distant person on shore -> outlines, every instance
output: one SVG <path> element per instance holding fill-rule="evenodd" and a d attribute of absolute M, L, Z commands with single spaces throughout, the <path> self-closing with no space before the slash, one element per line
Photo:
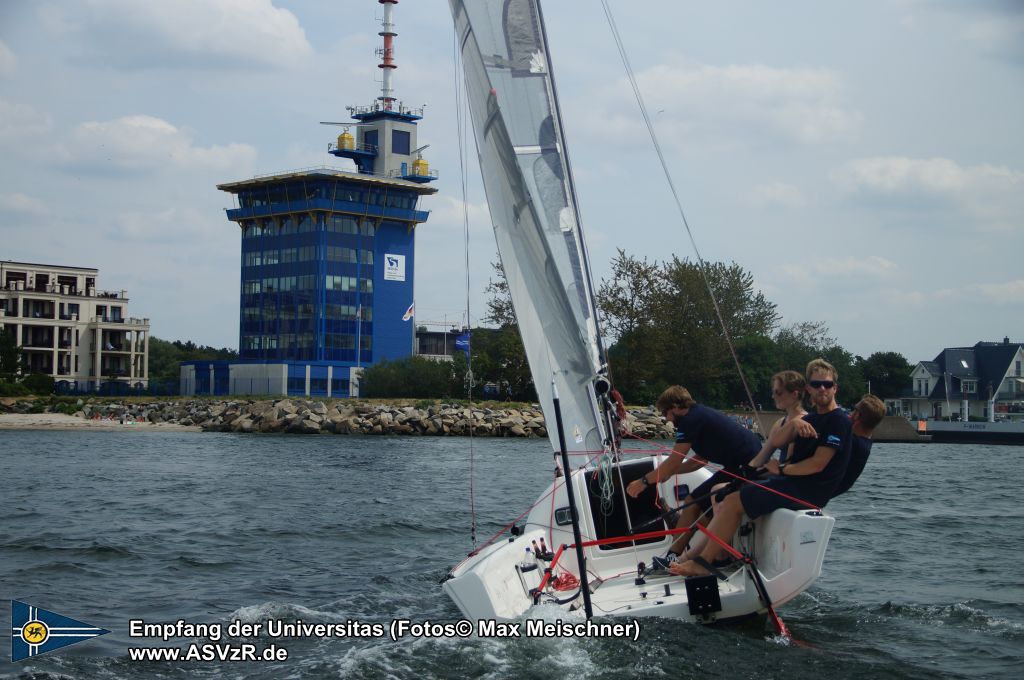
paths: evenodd
<path fill-rule="evenodd" d="M 833 497 L 843 494 L 853 486 L 863 471 L 869 458 L 873 442 L 871 438 L 874 430 L 882 421 L 886 413 L 884 403 L 876 396 L 869 394 L 863 396 L 850 413 L 852 425 L 852 440 L 850 460 L 843 478 L 834 493 Z"/>
<path fill-rule="evenodd" d="M 655 469 L 630 483 L 625 491 L 635 499 L 648 487 L 664 481 L 677 474 L 695 471 L 710 462 L 722 466 L 710 478 L 691 491 L 685 499 L 676 524 L 677 528 L 692 527 L 697 520 L 711 509 L 711 490 L 715 485 L 743 477 L 748 464 L 760 449 L 760 441 L 755 434 L 724 414 L 714 409 L 698 404 L 684 387 L 676 385 L 665 390 L 658 398 L 655 407 L 675 428 L 675 446 L 667 458 Z M 681 534 L 664 558 L 655 558 L 655 566 L 663 567 L 686 548 L 695 529 L 691 528 L 688 532 Z M 698 458 L 686 459 L 692 451 Z"/>
<path fill-rule="evenodd" d="M 808 392 L 815 410 L 803 418 L 788 422 L 775 434 L 783 440 L 795 436 L 791 457 L 782 463 L 770 458 L 764 467 L 772 476 L 757 485 L 747 483 L 739 492 L 729 494 L 718 508 L 708 528 L 711 534 L 730 542 L 744 515 L 754 519 L 780 508 L 805 509 L 809 506 L 824 507 L 835 492 L 844 477 L 849 463 L 852 437 L 850 420 L 837 403 L 838 373 L 832 365 L 822 359 L 815 359 L 808 364 L 806 371 Z M 684 562 L 673 563 L 668 568 L 671 573 L 686 576 L 710 574 L 714 568 L 712 564 L 722 550 L 717 543 L 709 542 L 699 554 Z M 796 436 L 800 432 L 805 432 L 809 423 L 817 436 Z"/>

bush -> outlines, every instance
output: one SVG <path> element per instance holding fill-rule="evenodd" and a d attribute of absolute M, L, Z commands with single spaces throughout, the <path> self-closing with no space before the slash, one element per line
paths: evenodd
<path fill-rule="evenodd" d="M 0 378 L 0 397 L 23 396 L 30 394 L 30 391 L 24 386 L 22 384 Z"/>
<path fill-rule="evenodd" d="M 55 384 L 54 378 L 48 375 L 42 374 L 30 374 L 23 379 L 21 384 L 32 394 L 41 395 L 48 395 L 53 393 Z"/>
<path fill-rule="evenodd" d="M 447 361 L 436 361 L 417 356 L 394 361 L 384 361 L 365 369 L 360 390 L 362 396 L 370 398 L 393 398 L 398 397 L 422 399 L 433 399 L 457 397 L 462 386 L 462 376 L 456 376 L 455 364 Z"/>

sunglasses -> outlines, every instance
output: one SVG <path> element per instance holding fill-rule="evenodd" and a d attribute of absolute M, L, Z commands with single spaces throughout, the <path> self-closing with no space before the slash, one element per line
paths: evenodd
<path fill-rule="evenodd" d="M 811 388 L 818 389 L 822 388 L 828 390 L 826 389 L 831 389 L 835 386 L 835 382 L 831 380 L 811 380 L 807 382 Z"/>

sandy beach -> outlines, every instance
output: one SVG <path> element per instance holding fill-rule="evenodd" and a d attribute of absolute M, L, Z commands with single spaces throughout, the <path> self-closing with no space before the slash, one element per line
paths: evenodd
<path fill-rule="evenodd" d="M 51 413 L 39 414 L 0 414 L 0 430 L 79 430 L 86 429 L 136 431 L 202 431 L 198 426 L 185 426 L 172 423 L 152 423 L 144 421 L 128 422 L 123 424 L 117 420 L 97 419 L 86 419 L 65 414 Z"/>

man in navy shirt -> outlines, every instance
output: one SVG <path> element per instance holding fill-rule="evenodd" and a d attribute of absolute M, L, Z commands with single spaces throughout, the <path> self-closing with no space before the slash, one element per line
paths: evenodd
<path fill-rule="evenodd" d="M 871 436 L 876 426 L 885 418 L 885 404 L 876 396 L 868 394 L 861 399 L 850 413 L 852 425 L 852 441 L 850 461 L 843 478 L 832 495 L 834 497 L 846 492 L 852 487 L 864 469 L 870 455 L 872 444 Z"/>
<path fill-rule="evenodd" d="M 697 403 L 685 388 L 677 385 L 669 388 L 660 395 L 655 406 L 676 428 L 676 443 L 671 454 L 653 471 L 630 483 L 626 488 L 630 496 L 637 497 L 648 487 L 668 479 L 675 474 L 693 472 L 709 462 L 722 466 L 710 478 L 691 492 L 684 500 L 684 508 L 677 521 L 677 528 L 689 527 L 711 507 L 711 488 L 718 484 L 729 482 L 743 475 L 744 468 L 760 449 L 760 442 L 755 434 L 721 412 Z M 686 547 L 693 532 L 681 534 L 669 551 L 678 556 Z M 687 459 L 692 450 L 696 457 Z"/>
<path fill-rule="evenodd" d="M 715 516 L 708 528 L 711 533 L 727 541 L 731 540 L 744 514 L 753 519 L 779 508 L 801 509 L 824 506 L 832 496 L 845 474 L 850 457 L 851 435 L 851 422 L 836 402 L 838 374 L 834 367 L 822 359 L 816 359 L 807 365 L 807 389 L 815 410 L 803 420 L 794 420 L 782 429 L 789 434 L 808 433 L 808 424 L 816 436 L 796 436 L 792 456 L 783 464 L 774 459 L 768 461 L 764 468 L 773 476 L 757 485 L 747 484 L 737 493 L 729 494 L 717 509 Z M 673 563 L 668 569 L 673 573 L 686 576 L 707 574 L 722 548 L 710 540 L 699 556 L 682 563 Z"/>

